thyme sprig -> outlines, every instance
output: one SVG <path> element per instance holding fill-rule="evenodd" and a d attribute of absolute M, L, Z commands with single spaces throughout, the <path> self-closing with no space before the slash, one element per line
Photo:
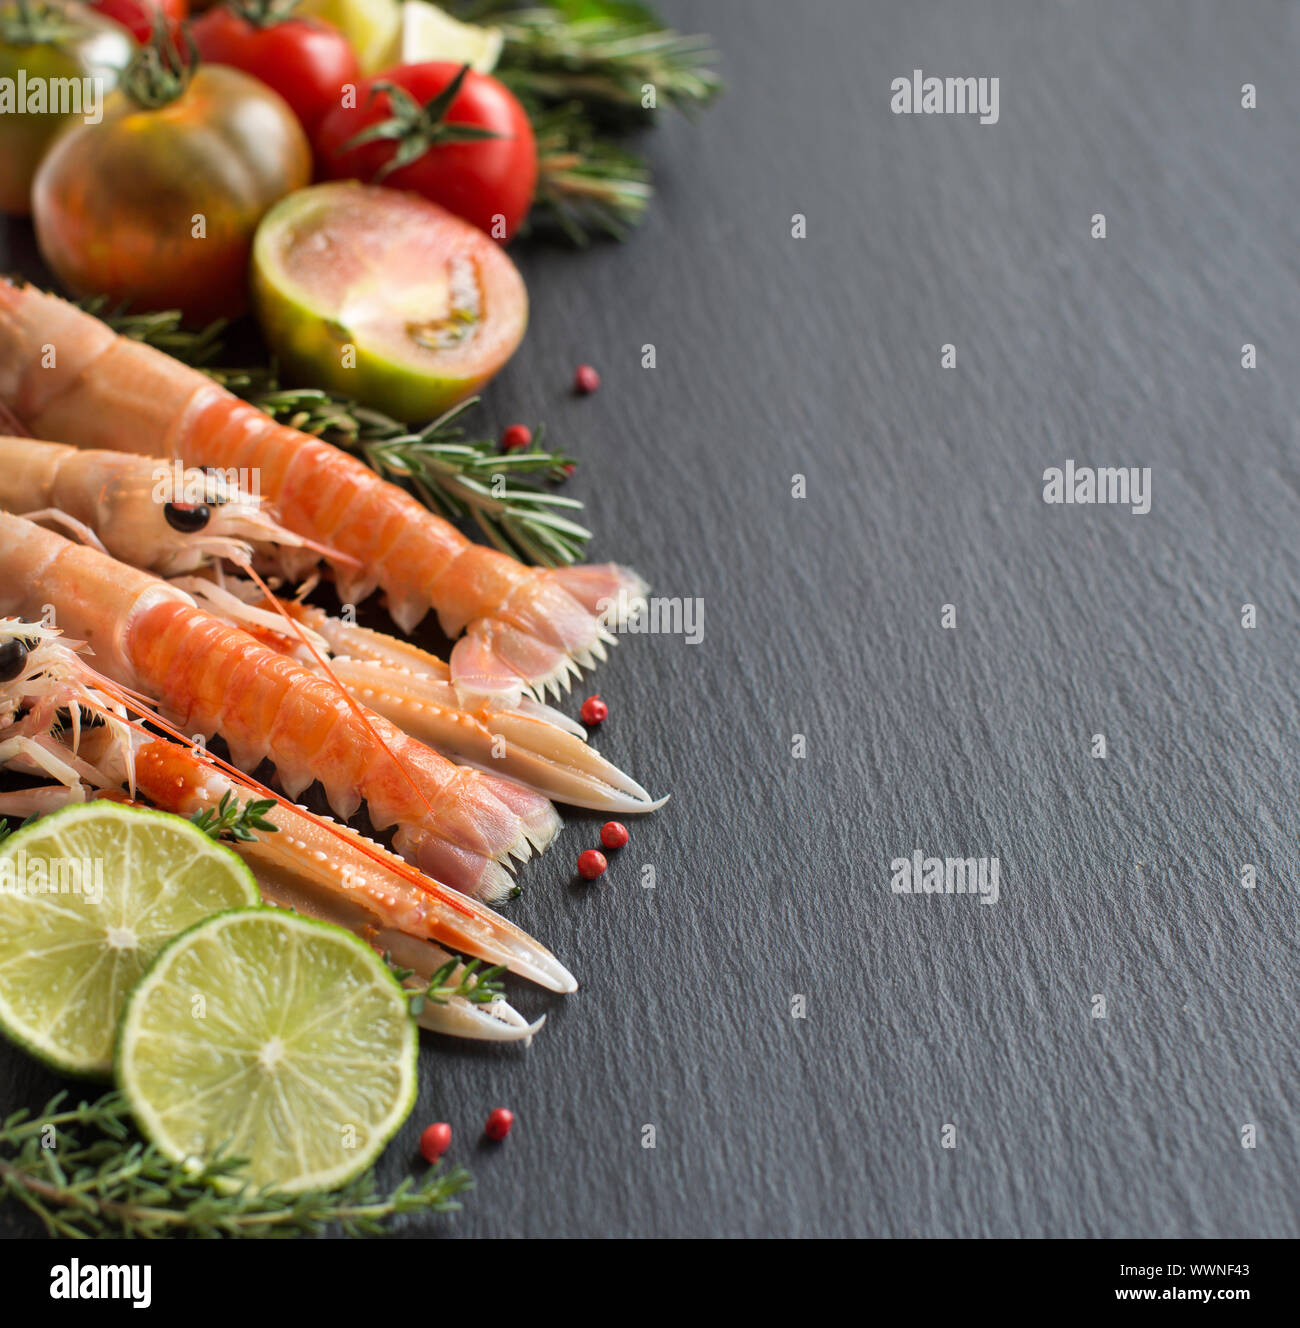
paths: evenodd
<path fill-rule="evenodd" d="M 379 1191 L 371 1172 L 335 1191 L 317 1190 L 290 1195 L 252 1186 L 242 1179 L 244 1161 L 220 1155 L 198 1169 L 168 1159 L 155 1148 L 133 1137 L 126 1100 L 115 1091 L 95 1101 L 64 1107 L 65 1092 L 57 1095 L 36 1115 L 20 1109 L 0 1124 L 0 1195 L 16 1199 L 35 1213 L 51 1236 L 74 1237 L 121 1235 L 150 1238 L 173 1235 L 260 1238 L 338 1230 L 347 1235 L 382 1235 L 390 1218 L 409 1213 L 444 1213 L 460 1207 L 455 1198 L 473 1184 L 465 1170 L 433 1168 L 417 1182 L 409 1177 L 390 1193 Z"/>
<path fill-rule="evenodd" d="M 250 799 L 241 806 L 233 790 L 227 790 L 216 807 L 194 813 L 189 819 L 203 832 L 218 841 L 224 839 L 236 842 L 250 842 L 256 839 L 256 832 L 277 833 L 278 827 L 266 820 L 265 815 L 277 805 L 274 799 Z"/>
<path fill-rule="evenodd" d="M 411 1015 L 418 1018 L 427 1003 L 446 1004 L 457 997 L 478 1005 L 487 1005 L 498 999 L 503 993 L 503 983 L 498 979 L 506 971 L 502 965 L 483 968 L 480 960 L 463 961 L 458 958 L 452 958 L 434 972 L 423 987 L 408 987 L 408 997 Z M 393 960 L 391 954 L 386 952 L 383 958 L 399 982 L 405 984 L 414 974 L 414 970 L 398 966 Z"/>

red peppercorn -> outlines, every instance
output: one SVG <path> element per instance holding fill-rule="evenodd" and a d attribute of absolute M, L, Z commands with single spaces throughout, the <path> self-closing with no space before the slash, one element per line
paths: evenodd
<path fill-rule="evenodd" d="M 627 845 L 629 838 L 629 834 L 625 826 L 615 821 L 610 821 L 603 825 L 600 832 L 601 842 L 606 849 L 617 849 Z"/>
<path fill-rule="evenodd" d="M 484 1131 L 488 1138 L 497 1141 L 503 1140 L 509 1133 L 514 1123 L 514 1113 L 507 1108 L 497 1108 L 491 1112 L 484 1127 Z"/>
<path fill-rule="evenodd" d="M 519 424 L 512 424 L 503 431 L 500 441 L 503 450 L 510 451 L 526 448 L 531 444 L 533 435 L 531 430 L 526 426 Z"/>
<path fill-rule="evenodd" d="M 575 372 L 574 383 L 574 389 L 578 394 L 587 395 L 595 392 L 600 387 L 601 381 L 598 373 L 591 365 L 581 364 Z"/>
<path fill-rule="evenodd" d="M 452 1133 L 450 1125 L 444 1122 L 429 1125 L 421 1134 L 419 1144 L 420 1153 L 428 1163 L 433 1164 L 446 1152 L 451 1143 Z"/>
<path fill-rule="evenodd" d="M 607 870 L 607 861 L 604 855 L 597 850 L 592 849 L 584 852 L 580 855 L 577 865 L 579 874 L 586 880 L 594 880 Z"/>
<path fill-rule="evenodd" d="M 592 726 L 601 724 L 608 716 L 609 709 L 598 694 L 585 699 L 580 709 L 580 715 L 583 723 Z"/>

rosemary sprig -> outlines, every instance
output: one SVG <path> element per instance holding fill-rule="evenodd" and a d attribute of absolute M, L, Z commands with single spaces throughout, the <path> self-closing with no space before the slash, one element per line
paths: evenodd
<path fill-rule="evenodd" d="M 582 502 L 545 489 L 520 477 L 534 474 L 553 480 L 563 480 L 575 463 L 566 455 L 542 450 L 540 426 L 530 447 L 506 454 L 499 453 L 491 441 L 469 439 L 458 421 L 479 400 L 473 397 L 448 411 L 417 432 L 387 437 L 362 437 L 355 446 L 375 471 L 410 488 L 427 506 L 449 519 L 470 519 L 495 547 L 511 556 L 550 567 L 577 562 L 592 533 L 562 513 L 582 511 Z"/>
<path fill-rule="evenodd" d="M 635 121 L 645 120 L 658 105 L 669 105 L 688 112 L 707 105 L 722 89 L 721 79 L 713 68 L 718 58 L 709 36 L 684 35 L 662 24 L 647 6 L 622 4 L 555 5 L 518 10 L 506 8 L 494 21 L 503 31 L 504 45 L 495 74 L 524 98 L 551 104 L 578 101 L 595 117 Z"/>
<path fill-rule="evenodd" d="M 585 248 L 593 235 L 603 234 L 621 241 L 643 218 L 653 194 L 648 166 L 642 158 L 597 133 L 577 102 L 533 114 L 533 126 L 538 148 L 539 166 L 537 190 L 527 223 L 528 231 L 558 229 L 576 246 Z"/>
<path fill-rule="evenodd" d="M 0 818 L 0 843 L 7 839 L 12 832 L 6 819 Z"/>
<path fill-rule="evenodd" d="M 457 997 L 478 1005 L 486 1005 L 499 998 L 503 991 L 503 983 L 498 979 L 505 970 L 503 966 L 492 966 L 480 971 L 482 960 L 472 960 L 466 963 L 453 957 L 433 973 L 425 986 L 408 989 L 410 1012 L 413 1017 L 418 1017 L 427 1003 L 446 1004 Z M 405 984 L 415 971 L 397 966 L 388 952 L 383 957 L 399 982 Z"/>
<path fill-rule="evenodd" d="M 111 1235 L 154 1237 L 173 1235 L 253 1237 L 318 1234 L 330 1228 L 353 1236 L 382 1234 L 389 1219 L 406 1213 L 443 1213 L 459 1207 L 455 1197 L 473 1184 L 462 1168 L 446 1171 L 433 1167 L 418 1183 L 410 1177 L 389 1194 L 378 1190 L 371 1172 L 335 1191 L 316 1190 L 290 1196 L 240 1183 L 244 1162 L 221 1156 L 196 1170 L 166 1158 L 153 1147 L 132 1138 L 126 1101 L 118 1092 L 65 1109 L 61 1092 L 35 1117 L 25 1110 L 14 1113 L 0 1125 L 0 1194 L 21 1202 L 39 1217 L 50 1236 L 77 1237 Z"/>
<path fill-rule="evenodd" d="M 120 335 L 153 346 L 194 367 L 206 367 L 221 353 L 228 321 L 218 320 L 197 331 L 188 330 L 182 326 L 182 314 L 177 310 L 148 313 L 132 313 L 124 302 L 112 306 L 103 296 L 88 298 L 79 302 L 79 306 L 102 320 Z"/>
<path fill-rule="evenodd" d="M 189 819 L 202 831 L 215 840 L 225 839 L 236 842 L 252 842 L 256 837 L 255 832 L 276 833 L 279 828 L 265 819 L 265 814 L 277 805 L 274 799 L 250 799 L 241 806 L 233 791 L 227 790 L 216 807 L 194 813 Z"/>

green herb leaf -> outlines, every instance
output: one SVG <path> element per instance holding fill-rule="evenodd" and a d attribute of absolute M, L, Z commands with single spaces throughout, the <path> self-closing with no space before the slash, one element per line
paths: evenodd
<path fill-rule="evenodd" d="M 495 75 L 523 97 L 546 104 L 578 101 L 591 116 L 616 120 L 645 121 L 661 106 L 672 106 L 688 112 L 707 105 L 722 91 L 722 82 L 713 67 L 718 58 L 707 35 L 685 35 L 665 26 L 645 6 L 584 3 L 506 11 L 495 20 L 504 32 L 504 45 Z M 653 102 L 647 102 L 647 89 L 653 90 Z"/>
<path fill-rule="evenodd" d="M 189 819 L 202 831 L 217 841 L 250 842 L 256 838 L 256 832 L 278 833 L 278 827 L 266 820 L 265 815 L 277 805 L 275 799 L 250 799 L 241 806 L 232 791 L 226 791 L 216 809 L 210 808 L 193 814 Z"/>
<path fill-rule="evenodd" d="M 482 961 L 453 957 L 441 966 L 422 985 L 406 986 L 414 975 L 413 970 L 400 967 L 393 961 L 391 954 L 385 952 L 384 959 L 398 981 L 407 987 L 411 1017 L 418 1017 L 427 1003 L 446 1004 L 455 999 L 462 999 L 477 1005 L 487 1005 L 498 999 L 504 990 L 500 977 L 506 972 L 503 966 L 482 967 Z"/>
<path fill-rule="evenodd" d="M 643 219 L 653 195 L 649 169 L 643 159 L 599 135 L 577 101 L 534 114 L 534 129 L 539 155 L 539 173 L 535 201 L 526 223 L 527 232 L 555 230 L 577 247 L 585 247 L 593 236 L 603 235 L 622 241 Z"/>

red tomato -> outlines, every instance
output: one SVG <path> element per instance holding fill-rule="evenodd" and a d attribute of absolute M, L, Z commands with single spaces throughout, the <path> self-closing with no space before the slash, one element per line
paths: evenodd
<path fill-rule="evenodd" d="M 186 18 L 188 11 L 188 0 L 90 0 L 89 7 L 106 17 L 114 20 L 129 30 L 139 43 L 147 42 L 152 35 L 156 15 L 160 14 L 174 24 Z"/>
<path fill-rule="evenodd" d="M 329 110 L 340 105 L 345 85 L 355 85 L 361 77 L 357 57 L 339 29 L 315 18 L 276 18 L 263 0 L 234 0 L 230 4 L 211 9 L 192 24 L 191 31 L 202 61 L 239 68 L 273 89 L 289 104 L 309 134 Z"/>
<path fill-rule="evenodd" d="M 422 194 L 502 242 L 512 237 L 528 213 L 537 180 L 537 149 L 528 116 L 514 95 L 496 79 L 450 62 L 430 62 L 399 67 L 358 85 L 355 106 L 336 106 L 321 123 L 315 141 L 319 170 L 330 179 L 356 178 Z M 422 143 L 426 149 L 408 164 L 391 169 L 396 152 L 416 151 Z M 355 146 L 349 146 L 360 133 L 377 130 L 377 137 Z M 460 81 L 445 109 L 434 103 Z"/>

